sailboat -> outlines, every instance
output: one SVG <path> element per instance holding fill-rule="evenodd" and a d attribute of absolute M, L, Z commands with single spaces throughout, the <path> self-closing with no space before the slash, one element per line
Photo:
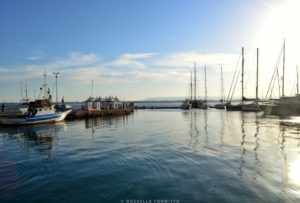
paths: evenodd
<path fill-rule="evenodd" d="M 258 64 L 259 54 L 259 48 L 257 48 L 257 61 L 256 78 L 256 95 L 255 102 L 248 104 L 242 104 L 241 109 L 242 107 L 242 111 L 251 111 L 256 112 L 261 111 L 260 105 L 258 103 L 258 66 L 259 62 Z M 246 100 L 248 99 L 244 98 L 245 101 L 248 101 Z"/>
<path fill-rule="evenodd" d="M 192 73 L 191 71 L 191 75 L 190 90 L 190 99 L 186 98 L 180 106 L 180 109 L 191 109 L 192 105 L 191 103 L 192 99 L 192 95 L 193 97 L 192 92 L 193 91 L 192 84 Z"/>
<path fill-rule="evenodd" d="M 271 115 L 269 114 L 276 115 L 284 116 L 295 115 L 300 115 L 300 101 L 299 88 L 297 87 L 297 94 L 294 96 L 285 96 L 285 67 L 285 38 L 282 49 L 283 56 L 282 54 L 283 63 L 282 70 L 283 68 L 282 83 L 282 95 L 279 100 L 273 100 L 268 102 L 261 105 L 262 110 L 263 110 L 265 115 Z M 273 76 L 274 76 L 277 71 L 277 78 L 279 77 L 278 72 L 278 65 L 275 69 Z M 272 76 L 272 79 L 269 88 L 269 90 L 273 81 L 273 84 L 275 80 Z M 298 79 L 298 69 L 297 71 L 297 81 Z M 269 91 L 268 89 L 267 95 L 266 98 L 268 95 Z M 297 82 L 297 86 L 298 86 L 298 80 Z M 280 55 L 281 57 L 281 52 Z"/>
<path fill-rule="evenodd" d="M 207 103 L 207 87 L 206 72 L 206 66 L 204 67 L 205 73 L 205 100 L 201 102 L 200 107 L 200 109 L 208 109 L 209 105 Z"/>
<path fill-rule="evenodd" d="M 221 103 L 216 104 L 215 107 L 217 109 L 224 109 L 226 108 L 226 104 L 224 102 L 225 98 L 224 100 L 224 87 L 223 78 L 222 65 L 221 67 L 221 97 L 220 101 Z"/>
<path fill-rule="evenodd" d="M 241 103 L 239 104 L 234 105 L 229 102 L 226 104 L 226 109 L 229 111 L 241 111 L 242 109 L 241 107 L 244 103 L 244 47 L 242 47 L 242 76 L 241 74 L 242 78 L 242 94 Z"/>

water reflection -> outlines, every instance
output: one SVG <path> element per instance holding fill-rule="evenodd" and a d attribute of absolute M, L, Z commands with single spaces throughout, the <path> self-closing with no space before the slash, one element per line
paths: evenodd
<path fill-rule="evenodd" d="M 50 151 L 53 149 L 53 145 L 57 144 L 58 143 L 58 139 L 57 135 L 58 131 L 59 131 L 65 128 L 65 123 L 61 123 L 57 124 L 53 124 L 29 126 L 21 126 L 17 127 L 3 126 L 0 127 L 0 134 L 6 139 L 8 143 L 14 142 L 18 142 L 22 143 L 22 147 L 26 149 L 27 153 L 31 148 L 39 152 L 45 152 Z"/>
<path fill-rule="evenodd" d="M 90 129 L 94 130 L 100 128 L 116 128 L 126 124 L 128 124 L 128 116 L 119 116 L 117 117 L 96 117 L 86 118 L 85 121 L 85 127 L 86 129 Z"/>

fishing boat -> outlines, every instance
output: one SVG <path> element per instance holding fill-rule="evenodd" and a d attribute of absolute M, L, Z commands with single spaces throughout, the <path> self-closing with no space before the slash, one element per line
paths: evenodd
<path fill-rule="evenodd" d="M 10 109 L 6 109 L 2 108 L 2 113 L 0 116 L 0 123 L 4 125 L 28 125 L 45 123 L 49 123 L 63 121 L 66 117 L 73 109 L 68 108 L 62 109 L 57 110 L 52 102 L 49 87 L 47 91 L 46 74 L 44 72 L 45 82 L 41 91 L 44 87 L 44 95 L 42 99 L 37 99 L 28 103 L 28 108 Z"/>
<path fill-rule="evenodd" d="M 223 78 L 222 65 L 221 67 L 221 99 L 218 101 L 221 103 L 216 104 L 214 107 L 217 109 L 224 109 L 226 108 L 226 104 L 224 102 L 225 98 L 224 100 L 224 87 Z"/>
<path fill-rule="evenodd" d="M 259 104 L 258 103 L 258 68 L 259 50 L 257 47 L 257 60 L 256 77 L 256 97 L 254 102 L 250 103 L 244 103 L 241 105 L 242 111 L 257 112 L 261 111 L 262 110 Z M 243 101 L 251 101 L 251 99 L 249 99 L 243 98 Z"/>
<path fill-rule="evenodd" d="M 56 110 L 50 99 L 40 99 L 29 103 L 29 108 L 24 112 L 20 115 L 13 115 L 9 114 L 5 116 L 0 117 L 0 123 L 4 125 L 28 125 L 46 123 L 59 122 L 64 120 L 68 114 L 72 111 L 71 109 L 64 111 L 56 111 Z"/>

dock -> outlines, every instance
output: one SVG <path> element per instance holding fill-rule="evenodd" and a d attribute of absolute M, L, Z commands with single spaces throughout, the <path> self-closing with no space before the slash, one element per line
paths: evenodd
<path fill-rule="evenodd" d="M 68 115 L 66 119 L 69 120 L 77 119 L 80 118 L 97 117 L 112 116 L 116 116 L 129 115 L 132 111 L 129 107 L 128 109 L 124 108 L 126 109 L 97 109 L 91 110 L 79 109 L 75 109 Z"/>

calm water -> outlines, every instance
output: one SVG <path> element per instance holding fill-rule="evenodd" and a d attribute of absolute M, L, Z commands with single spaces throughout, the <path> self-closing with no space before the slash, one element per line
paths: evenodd
<path fill-rule="evenodd" d="M 294 120 L 265 117 L 255 113 L 230 112 L 212 109 L 207 111 L 201 110 L 184 111 L 178 110 L 139 110 L 127 117 L 108 118 L 68 121 L 60 124 L 22 127 L 0 127 L 0 201 L 62 202 L 108 202 L 150 201 L 166 200 L 163 202 L 191 202 L 208 201 L 245 202 L 296 201 L 300 200 L 300 120 L 294 117 Z"/>

